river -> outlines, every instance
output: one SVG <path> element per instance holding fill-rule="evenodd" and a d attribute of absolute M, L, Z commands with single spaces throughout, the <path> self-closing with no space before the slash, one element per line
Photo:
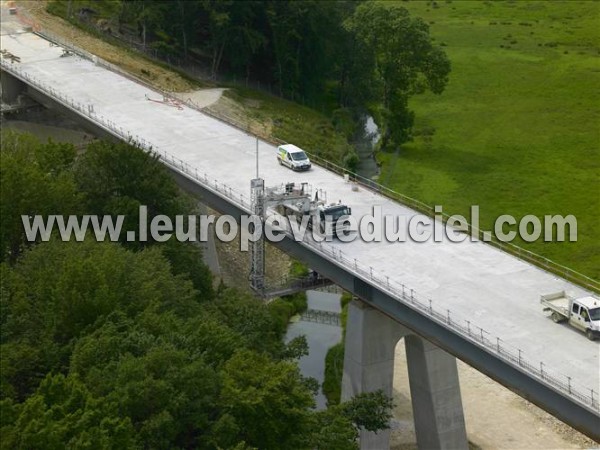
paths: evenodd
<path fill-rule="evenodd" d="M 309 349 L 309 354 L 299 359 L 298 363 L 302 375 L 315 378 L 321 385 L 324 379 L 325 359 L 328 349 L 341 341 L 342 331 L 341 326 L 310 322 L 300 320 L 291 322 L 287 330 L 284 342 L 288 342 L 292 339 L 305 334 Z M 340 299 L 342 294 L 317 291 L 307 291 L 308 308 L 313 309 L 341 313 Z M 318 409 L 325 409 L 327 405 L 326 398 L 320 389 L 315 399 Z"/>
<path fill-rule="evenodd" d="M 365 178 L 376 180 L 378 178 L 380 171 L 374 156 L 374 148 L 380 138 L 380 134 L 376 124 L 371 116 L 364 116 L 362 120 L 363 124 L 361 132 L 357 133 L 357 136 L 354 138 L 353 145 L 356 150 L 359 157 L 359 162 L 357 166 L 357 173 Z"/>

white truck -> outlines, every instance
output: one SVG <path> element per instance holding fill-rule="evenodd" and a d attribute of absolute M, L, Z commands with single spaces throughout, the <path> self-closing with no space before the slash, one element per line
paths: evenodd
<path fill-rule="evenodd" d="M 299 224 L 303 224 L 303 218 L 307 217 L 306 225 L 309 229 L 313 229 L 325 236 L 335 236 L 339 232 L 344 233 L 349 231 L 349 223 L 338 222 L 341 218 L 351 215 L 351 208 L 342 204 L 319 204 L 315 206 L 312 201 L 306 206 L 300 203 L 294 204 L 287 204 L 280 208 L 280 213 L 288 218 L 293 217 Z"/>
<path fill-rule="evenodd" d="M 298 147 L 292 144 L 286 144 L 284 145 L 280 145 L 277 149 L 277 159 L 280 165 L 284 165 L 295 171 L 300 171 L 309 170 L 311 167 L 311 163 L 308 157 L 304 151 Z"/>
<path fill-rule="evenodd" d="M 340 201 L 336 203 L 326 203 L 326 192 L 319 190 L 313 200 L 309 183 L 303 183 L 299 186 L 292 182 L 280 187 L 267 189 L 266 201 L 269 206 L 274 207 L 278 213 L 327 237 L 351 231 L 350 223 L 341 219 L 351 215 L 351 208 Z"/>
<path fill-rule="evenodd" d="M 574 298 L 570 296 L 564 291 L 557 292 L 541 296 L 540 302 L 544 307 L 544 312 L 551 312 L 550 318 L 556 323 L 567 321 L 571 326 L 580 330 L 585 333 L 588 339 L 593 340 L 600 336 L 600 300 L 592 296 L 587 296 L 579 298 Z"/>

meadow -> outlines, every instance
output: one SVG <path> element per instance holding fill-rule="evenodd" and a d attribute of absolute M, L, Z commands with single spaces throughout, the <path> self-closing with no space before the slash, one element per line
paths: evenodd
<path fill-rule="evenodd" d="M 430 204 L 442 205 L 445 212 L 467 214 L 471 205 L 480 205 L 482 229 L 490 229 L 496 217 L 502 214 L 511 214 L 518 218 L 531 213 L 539 217 L 550 214 L 575 215 L 578 222 L 578 241 L 572 243 L 514 242 L 519 245 L 594 278 L 600 277 L 600 3 L 588 1 L 447 1 L 434 2 L 414 1 L 394 3 L 429 22 L 432 35 L 446 51 L 452 62 L 452 71 L 446 91 L 440 96 L 425 94 L 414 97 L 410 105 L 416 113 L 415 139 L 394 152 L 379 152 L 378 159 L 382 165 L 380 182 L 400 192 Z"/>

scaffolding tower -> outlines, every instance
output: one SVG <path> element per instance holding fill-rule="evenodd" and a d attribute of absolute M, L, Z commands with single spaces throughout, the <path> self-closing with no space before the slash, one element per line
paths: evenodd
<path fill-rule="evenodd" d="M 261 231 L 260 238 L 251 243 L 250 252 L 250 263 L 251 267 L 250 276 L 251 287 L 262 297 L 265 291 L 265 245 L 263 233 Z M 260 178 L 251 180 L 251 193 L 252 213 L 260 219 L 260 226 L 264 228 L 265 205 L 264 186 L 264 180 Z"/>

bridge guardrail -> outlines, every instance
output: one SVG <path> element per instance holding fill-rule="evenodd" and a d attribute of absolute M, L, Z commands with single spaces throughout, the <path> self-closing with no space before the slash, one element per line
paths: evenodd
<path fill-rule="evenodd" d="M 548 368 L 546 364 L 541 361 L 536 364 L 526 358 L 524 352 L 517 347 L 511 345 L 470 321 L 460 317 L 448 309 L 441 311 L 435 307 L 433 300 L 418 296 L 416 292 L 403 284 L 375 271 L 354 259 L 347 258 L 342 251 L 330 245 L 311 243 L 305 241 L 301 244 L 309 245 L 327 258 L 338 263 L 343 267 L 388 293 L 393 297 L 431 318 L 438 323 L 453 330 L 463 337 L 492 353 L 513 366 L 531 375 L 599 413 L 600 409 L 598 393 L 592 388 L 587 388 L 578 383 L 572 382 L 572 377 L 560 374 Z"/>
<path fill-rule="evenodd" d="M 433 300 L 418 296 L 414 290 L 395 280 L 390 280 L 389 276 L 376 272 L 372 268 L 344 255 L 342 251 L 329 244 L 318 243 L 306 238 L 300 244 L 309 247 L 329 260 L 361 278 L 371 282 L 397 300 L 425 315 L 445 327 L 451 329 L 464 338 L 488 351 L 518 369 L 523 371 L 594 411 L 600 414 L 599 393 L 593 389 L 572 382 L 572 377 L 557 373 L 551 370 L 541 360 L 536 364 L 526 359 L 522 350 L 506 342 L 447 309 L 442 311 L 435 307 Z M 123 128 L 94 111 L 93 105 L 88 105 L 77 102 L 53 87 L 42 82 L 29 74 L 18 65 L 0 58 L 0 66 L 22 80 L 29 83 L 67 108 L 79 113 L 114 136 L 133 144 L 158 157 L 168 166 L 191 178 L 212 192 L 231 201 L 247 213 L 251 214 L 251 201 L 249 197 L 227 185 L 209 177 L 187 163 Z M 293 235 L 289 230 L 285 233 L 293 239 Z"/>

